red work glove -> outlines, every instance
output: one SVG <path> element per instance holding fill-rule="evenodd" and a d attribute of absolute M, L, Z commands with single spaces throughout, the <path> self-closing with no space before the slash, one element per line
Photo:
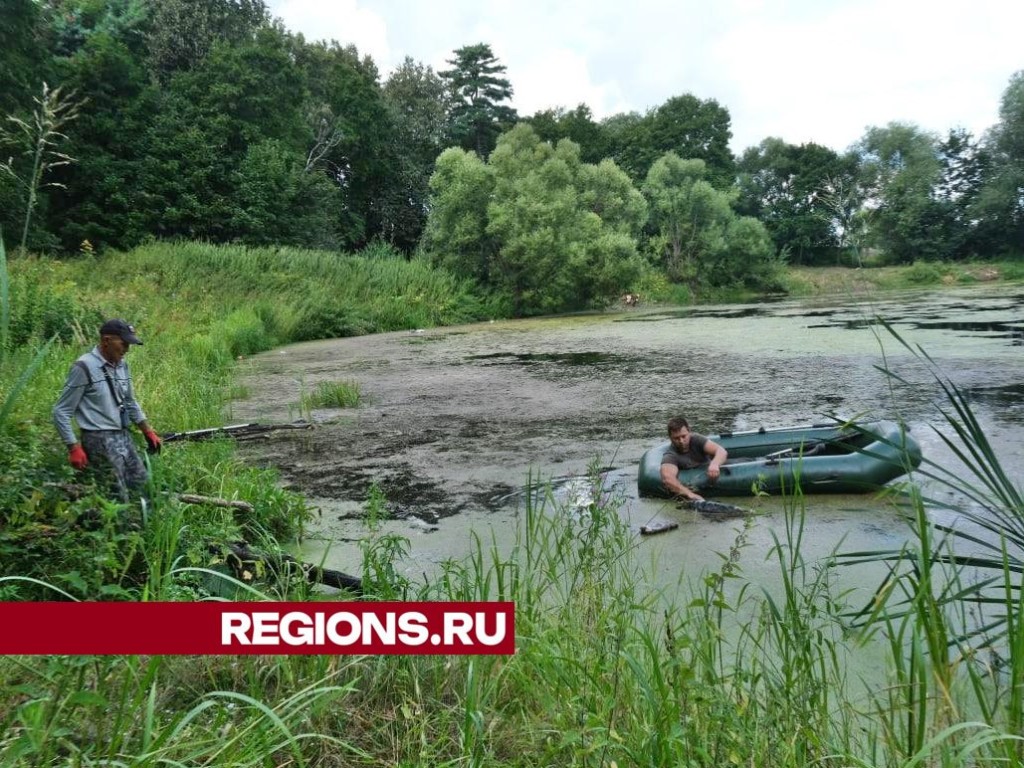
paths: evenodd
<path fill-rule="evenodd" d="M 147 452 L 151 454 L 156 454 L 160 453 L 162 446 L 162 441 L 155 431 L 150 429 L 143 432 L 147 445 Z"/>
<path fill-rule="evenodd" d="M 76 443 L 69 449 L 69 463 L 77 470 L 84 470 L 88 463 L 88 457 L 81 445 Z"/>

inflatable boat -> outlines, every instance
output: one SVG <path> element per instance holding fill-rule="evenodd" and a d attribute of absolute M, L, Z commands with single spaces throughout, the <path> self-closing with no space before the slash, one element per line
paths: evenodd
<path fill-rule="evenodd" d="M 679 471 L 679 481 L 705 497 L 745 496 L 794 492 L 798 484 L 803 493 L 864 493 L 876 491 L 885 484 L 908 473 L 921 463 L 921 447 L 900 424 L 890 421 L 880 421 L 858 425 L 832 424 L 724 433 L 707 436 L 728 450 L 728 458 L 717 481 L 710 484 L 704 467 Z M 638 469 L 638 489 L 641 496 L 670 496 L 661 483 L 661 458 L 671 444 L 666 440 L 644 453 Z"/>

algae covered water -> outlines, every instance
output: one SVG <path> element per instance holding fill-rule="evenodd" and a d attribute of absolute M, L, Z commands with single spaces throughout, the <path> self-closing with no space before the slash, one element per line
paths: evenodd
<path fill-rule="evenodd" d="M 278 349 L 243 363 L 242 382 L 251 396 L 232 405 L 232 420 L 284 421 L 311 414 L 319 428 L 296 436 L 283 434 L 249 449 L 259 461 L 279 468 L 287 485 L 303 492 L 320 512 L 302 556 L 342 570 L 357 571 L 365 501 L 373 482 L 384 492 L 390 517 L 384 527 L 410 539 L 411 555 L 404 565 L 411 577 L 433 572 L 446 558 L 461 558 L 470 550 L 473 534 L 500 547 L 512 541 L 530 481 L 548 485 L 570 508 L 593 491 L 587 478 L 598 472 L 605 492 L 618 496 L 631 527 L 678 522 L 673 532 L 641 540 L 642 553 L 666 583 L 716 564 L 737 538 L 736 523 L 706 518 L 662 500 L 637 499 L 635 476 L 640 455 L 663 436 L 668 417 L 685 414 L 698 431 L 711 432 L 821 422 L 826 416 L 905 419 L 929 459 L 954 461 L 931 426 L 942 426 L 935 408 L 945 400 L 926 367 L 884 328 L 887 322 L 910 346 L 920 346 L 967 395 L 1011 476 L 1024 476 L 1024 288 L 979 288 L 889 295 L 876 300 L 788 301 L 683 308 L 658 308 L 480 324 L 307 343 Z M 906 525 L 889 503 L 870 496 L 816 496 L 807 498 L 805 556 L 825 555 L 840 543 L 846 550 L 898 546 L 907 536 Z M 357 409 L 319 409 L 303 415 L 297 403 L 321 381 L 356 381 L 366 402 Z M 764 498 L 746 501 L 759 515 L 746 537 L 749 552 L 765 552 L 783 518 L 783 500 Z M 759 556 L 744 563 L 748 576 L 758 577 Z M 878 367 L 897 371 L 905 382 L 895 385 Z"/>

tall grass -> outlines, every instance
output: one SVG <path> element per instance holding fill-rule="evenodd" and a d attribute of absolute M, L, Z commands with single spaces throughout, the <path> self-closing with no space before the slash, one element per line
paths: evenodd
<path fill-rule="evenodd" d="M 1024 631 L 1021 621 L 1024 604 L 1024 497 L 1018 480 L 1007 473 L 965 395 L 922 348 L 908 344 L 893 328 L 886 326 L 891 336 L 927 369 L 944 398 L 930 427 L 956 460 L 955 466 L 943 465 L 926 456 L 917 474 L 923 485 L 910 485 L 905 500 L 912 539 L 899 551 L 846 552 L 839 559 L 844 564 L 885 563 L 890 571 L 869 605 L 851 615 L 853 625 L 884 635 L 892 660 L 890 685 L 873 700 L 892 753 L 907 761 L 929 761 L 944 765 L 972 764 L 985 756 L 1006 765 L 1024 765 L 1024 751 L 1019 736 L 1024 730 Z M 904 378 L 885 364 L 878 367 L 893 381 L 904 383 Z M 936 511 L 954 523 L 935 520 Z"/>
<path fill-rule="evenodd" d="M 0 657 L 0 766 L 96 765 L 597 766 L 938 766 L 1023 765 L 1024 689 L 1019 488 L 1000 466 L 964 396 L 949 383 L 939 431 L 967 471 L 924 462 L 920 476 L 951 489 L 965 502 L 960 518 L 974 527 L 935 526 L 929 513 L 937 502 L 912 489 L 904 500 L 913 539 L 903 551 L 884 553 L 833 552 L 821 562 L 805 560 L 805 502 L 794 495 L 769 551 L 778 578 L 751 584 L 743 570 L 758 517 L 737 521 L 733 543 L 715 571 L 682 575 L 676 589 L 653 592 L 638 541 L 596 476 L 591 503 L 562 509 L 551 495 L 528 493 L 511 550 L 479 534 L 467 559 L 445 563 L 436 579 L 417 581 L 400 577 L 408 543 L 375 525 L 386 506 L 378 490 L 369 498 L 362 562 L 368 596 L 379 599 L 512 600 L 516 603 L 517 653 L 510 657 Z M 170 445 L 154 462 L 148 525 L 140 532 L 119 525 L 126 510 L 94 493 L 70 501 L 44 483 L 74 480 L 47 415 L 68 367 L 84 345 L 56 341 L 16 396 L 0 431 L 0 596 L 7 598 L 193 599 L 207 595 L 209 579 L 221 579 L 206 544 L 228 536 L 286 540 L 301 526 L 305 502 L 279 488 L 273 475 L 241 465 L 227 442 Z M 114 288 L 94 282 L 95 264 L 45 265 L 45 280 L 80 282 L 83 311 L 131 316 L 148 342 L 130 358 L 140 396 L 157 428 L 178 430 L 218 423 L 234 359 L 291 337 L 315 290 L 325 313 L 332 298 L 351 299 L 352 317 L 387 319 L 370 306 L 383 284 L 410 300 L 407 285 L 420 267 L 381 257 L 375 279 L 351 277 L 335 259 L 289 251 L 176 247 L 157 244 L 103 263 L 121 275 Z M 848 604 L 832 563 L 886 562 L 891 574 L 866 610 Z M 6 403 L 42 340 L 36 332 L 9 350 L 0 385 Z M 170 494 L 182 490 L 253 501 L 256 513 L 237 517 L 229 510 L 183 507 Z M 236 598 L 331 597 L 263 585 L 243 585 Z M 860 653 L 882 664 L 886 680 L 859 680 L 850 661 Z M 420 328 L 424 317 L 448 317 L 435 306 L 427 315 L 391 315 Z M 19 276 L 44 272 L 43 264 L 18 262 Z M 457 314 L 471 305 L 444 291 Z M 260 293 L 261 275 L 275 294 Z"/>
<path fill-rule="evenodd" d="M 382 535 L 370 508 L 366 551 L 368 597 L 376 599 L 512 600 L 516 603 L 517 653 L 511 657 L 315 657 L 164 659 L 0 659 L 0 676 L 7 684 L 0 695 L 0 759 L 7 765 L 45 765 L 71 754 L 82 766 L 110 760 L 139 765 L 173 764 L 444 765 L 517 766 L 572 765 L 973 766 L 996 760 L 1005 765 L 1022 765 L 1014 722 L 1021 709 L 1011 670 L 970 671 L 979 659 L 941 655 L 950 624 L 919 588 L 915 611 L 878 615 L 886 641 L 858 648 L 844 631 L 850 608 L 834 582 L 836 552 L 820 563 L 802 557 L 805 509 L 799 495 L 792 500 L 769 554 L 778 567 L 772 583 L 750 584 L 742 571 L 756 517 L 737 521 L 734 542 L 718 569 L 681 582 L 679 592 L 652 592 L 637 539 L 606 494 L 598 489 L 584 511 L 559 507 L 551 495 L 527 494 L 516 541 L 509 551 L 478 535 L 467 559 L 445 563 L 438 578 L 419 583 L 393 579 L 406 550 L 401 539 Z M 850 655 L 880 654 L 890 677 L 886 685 L 850 678 Z M 935 572 L 936 562 L 918 561 L 918 573 Z M 173 536 L 177 520 L 150 535 Z"/>
<path fill-rule="evenodd" d="M 257 318 L 270 338 L 279 343 L 453 324 L 493 316 L 496 310 L 477 297 L 470 285 L 429 266 L 425 261 L 352 256 L 287 248 L 252 248 L 185 243 L 172 245 L 159 243 L 107 258 L 108 263 L 122 280 L 137 281 L 142 274 L 151 291 L 174 293 L 174 303 L 191 311 L 242 311 L 248 319 Z"/>

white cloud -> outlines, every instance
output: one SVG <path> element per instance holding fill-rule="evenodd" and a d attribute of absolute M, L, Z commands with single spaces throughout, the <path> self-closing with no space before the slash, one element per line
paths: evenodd
<path fill-rule="evenodd" d="M 360 5 L 358 0 L 278 0 L 268 4 L 273 15 L 282 19 L 289 30 L 301 34 L 309 41 L 334 40 L 344 45 L 355 44 L 361 55 L 369 55 L 379 64 L 390 61 L 392 52 L 388 43 L 387 24 L 379 14 Z"/>
<path fill-rule="evenodd" d="M 532 0 L 440 0 L 427 3 L 370 0 L 271 0 L 271 11 L 290 28 L 312 38 L 334 38 L 372 56 L 384 76 L 407 55 L 439 70 L 458 47 L 486 41 L 506 68 L 515 93 L 515 107 L 524 115 L 548 107 L 588 104 L 598 118 L 625 111 L 644 111 L 684 92 L 717 101 L 732 114 L 733 148 L 737 152 L 774 134 L 794 143 L 813 141 L 842 150 L 862 136 L 866 127 L 896 120 L 911 122 L 938 133 L 962 125 L 977 135 L 997 121 L 999 98 L 1014 71 L 1024 68 L 1018 37 L 1024 26 L 1024 2 L 996 0 L 872 0 L 694 0 L 564 0 L 556 4 Z"/>
<path fill-rule="evenodd" d="M 516 106 L 521 114 L 529 115 L 542 110 L 559 107 L 573 109 L 581 103 L 586 104 L 598 118 L 630 109 L 628 101 L 623 97 L 617 84 L 613 82 L 598 85 L 590 72 L 586 58 L 580 54 L 566 49 L 544 50 L 524 65 L 509 68 L 508 77 L 514 84 Z"/>

